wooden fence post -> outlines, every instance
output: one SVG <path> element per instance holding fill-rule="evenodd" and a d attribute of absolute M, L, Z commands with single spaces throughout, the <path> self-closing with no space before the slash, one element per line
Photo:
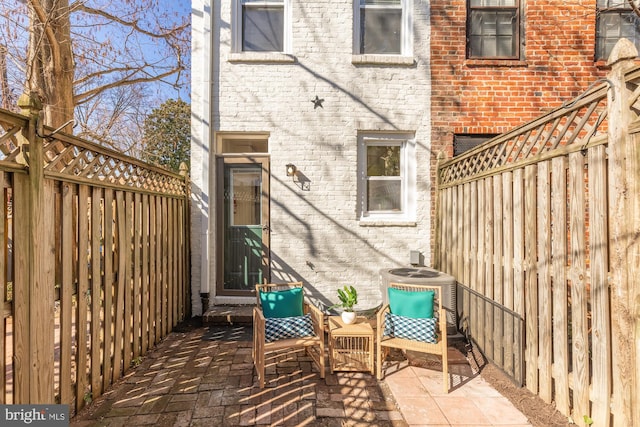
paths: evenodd
<path fill-rule="evenodd" d="M 29 167 L 27 177 L 22 176 L 16 180 L 16 193 L 24 192 L 20 197 L 29 199 L 22 206 L 26 206 L 24 226 L 15 231 L 16 250 L 20 251 L 20 256 L 29 272 L 25 277 L 25 281 L 15 285 L 24 288 L 19 291 L 22 295 L 15 303 L 23 306 L 19 308 L 29 313 L 21 316 L 22 325 L 15 325 L 16 340 L 26 347 L 23 360 L 20 364 L 21 374 L 16 379 L 16 391 L 18 403 L 44 404 L 54 402 L 54 329 L 54 261 L 55 255 L 53 201 L 53 185 L 44 181 L 43 141 L 40 136 L 42 129 L 38 130 L 38 118 L 42 105 L 33 97 L 25 94 L 21 96 L 18 104 L 23 114 L 29 116 L 29 125 L 26 134 L 21 136 L 22 153 Z M 22 246 L 18 250 L 18 241 L 22 241 Z M 18 336 L 26 333 L 26 337 Z"/>
<path fill-rule="evenodd" d="M 639 383 L 640 375 L 640 286 L 637 279 L 640 272 L 640 196 L 639 192 L 640 168 L 640 133 L 630 133 L 630 126 L 634 119 L 629 102 L 631 91 L 626 84 L 625 75 L 632 65 L 639 52 L 629 40 L 621 39 L 614 48 L 608 62 L 612 69 L 608 76 L 611 87 L 608 100 L 609 134 L 609 154 L 610 258 L 610 284 L 612 329 L 613 394 L 612 411 L 615 415 L 615 426 L 640 425 Z M 598 423 L 594 420 L 594 425 L 606 425 Z"/>

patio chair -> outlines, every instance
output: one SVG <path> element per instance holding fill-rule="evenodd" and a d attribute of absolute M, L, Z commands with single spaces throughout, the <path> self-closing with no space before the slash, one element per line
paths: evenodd
<path fill-rule="evenodd" d="M 300 281 L 286 284 L 260 284 L 256 285 L 257 306 L 253 309 L 253 340 L 252 357 L 259 381 L 260 388 L 265 388 L 265 356 L 278 350 L 304 348 L 319 369 L 321 379 L 325 377 L 325 351 L 324 328 L 324 315 L 321 310 L 304 300 L 303 285 Z"/>
<path fill-rule="evenodd" d="M 446 394 L 448 392 L 447 330 L 445 309 L 442 304 L 441 289 L 437 286 L 390 283 L 388 288 L 389 298 L 389 303 L 384 305 L 377 313 L 377 379 L 383 379 L 383 364 L 391 348 L 409 351 L 438 355 L 442 357 L 443 387 Z"/>

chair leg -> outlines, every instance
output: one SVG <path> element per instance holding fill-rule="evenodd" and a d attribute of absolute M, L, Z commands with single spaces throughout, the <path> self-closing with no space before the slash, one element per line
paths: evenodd
<path fill-rule="evenodd" d="M 443 351 L 442 359 L 443 371 L 443 387 L 444 393 L 448 394 L 449 390 L 449 385 L 448 364 L 448 351 L 446 347 L 445 347 Z"/>
<path fill-rule="evenodd" d="M 265 386 L 265 359 L 263 351 L 262 353 L 256 355 L 256 359 L 255 366 L 259 382 L 259 386 L 262 390 Z"/>
<path fill-rule="evenodd" d="M 320 371 L 320 376 L 323 380 L 325 377 L 325 369 L 326 371 L 325 361 L 326 357 L 325 356 L 325 347 L 323 341 L 320 346 L 320 367 L 319 365 Z"/>
<path fill-rule="evenodd" d="M 379 347 L 377 352 L 376 353 L 377 357 L 376 364 L 376 376 L 379 381 L 383 378 L 382 375 L 382 367 L 383 359 L 384 359 L 382 355 L 383 350 L 381 346 L 378 344 Z"/>

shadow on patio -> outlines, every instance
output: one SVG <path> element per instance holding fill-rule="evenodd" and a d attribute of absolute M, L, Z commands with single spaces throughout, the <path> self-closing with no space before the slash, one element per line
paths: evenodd
<path fill-rule="evenodd" d="M 251 359 L 251 325 L 205 326 L 191 324 L 181 326 L 169 335 L 117 384 L 73 418 L 70 426 L 201 426 L 281 425 L 292 426 L 352 426 L 491 425 L 530 426 L 527 418 L 477 374 L 466 361 L 454 360 L 450 368 L 451 388 L 448 394 L 441 393 L 441 368 L 428 360 L 414 361 L 411 366 L 399 361 L 393 363 L 398 369 L 381 381 L 366 373 L 327 373 L 326 382 L 321 379 L 304 351 L 287 351 L 277 354 L 277 363 L 267 369 L 267 387 L 261 390 L 258 386 Z"/>
<path fill-rule="evenodd" d="M 179 330 L 171 334 L 134 369 L 106 393 L 78 414 L 71 422 L 71 426 L 136 426 L 140 425 L 171 426 L 305 425 L 324 426 L 357 425 L 406 425 L 391 394 L 370 375 L 362 373 L 327 373 L 326 384 L 312 368 L 312 363 L 303 350 L 278 353 L 277 367 L 271 366 L 267 371 L 267 387 L 262 390 L 257 386 L 251 358 L 251 327 L 244 325 L 232 326 L 204 326 Z"/>

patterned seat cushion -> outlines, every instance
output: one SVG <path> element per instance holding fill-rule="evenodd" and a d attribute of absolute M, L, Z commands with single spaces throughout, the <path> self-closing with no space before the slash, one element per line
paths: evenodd
<path fill-rule="evenodd" d="M 270 342 L 290 338 L 297 338 L 315 336 L 310 313 L 302 316 L 298 316 L 277 318 L 265 318 L 265 341 Z"/>
<path fill-rule="evenodd" d="M 391 313 L 386 313 L 385 318 L 385 326 L 383 336 L 402 338 L 429 343 L 437 343 L 437 338 L 436 327 L 437 323 L 436 318 L 414 318 L 398 315 Z"/>

